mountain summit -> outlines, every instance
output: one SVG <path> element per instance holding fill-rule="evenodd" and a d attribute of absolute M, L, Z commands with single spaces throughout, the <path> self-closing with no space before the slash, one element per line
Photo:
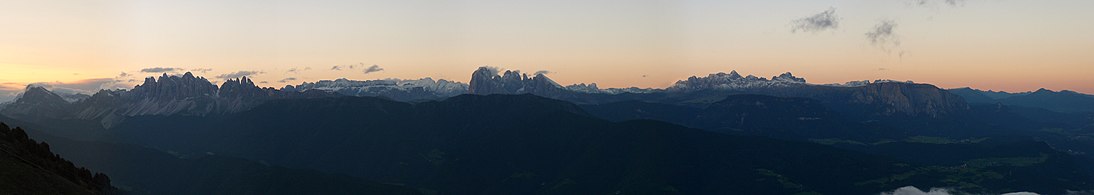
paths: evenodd
<path fill-rule="evenodd" d="M 801 85 L 805 85 L 807 81 L 803 78 L 795 77 L 792 73 L 788 72 L 776 76 L 769 80 L 765 78 L 752 75 L 742 77 L 737 71 L 732 71 L 728 74 L 722 72 L 711 74 L 705 77 L 698 77 L 694 76 L 690 77 L 686 80 L 677 81 L 674 85 L 666 89 L 667 91 L 684 92 L 710 90 L 737 90 L 748 89 L 785 87 Z"/>
<path fill-rule="evenodd" d="M 470 85 L 469 93 L 482 95 L 491 94 L 522 94 L 526 93 L 537 94 L 543 94 L 547 96 L 564 93 L 565 89 L 560 85 L 543 74 L 537 74 L 530 78 L 528 74 L 523 74 L 515 70 L 506 70 L 503 74 L 498 75 L 497 70 L 487 67 L 481 67 L 472 74 Z"/>

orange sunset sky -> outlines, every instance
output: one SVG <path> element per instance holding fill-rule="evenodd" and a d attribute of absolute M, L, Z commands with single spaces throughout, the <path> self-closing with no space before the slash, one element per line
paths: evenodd
<path fill-rule="evenodd" d="M 915 0 L 719 1 L 690 0 L 668 1 L 644 0 L 477 1 L 465 0 L 443 1 L 400 0 L 396 1 L 253 1 L 249 0 L 129 1 L 0 0 L 0 61 L 0 96 L 12 96 L 31 83 L 44 83 L 84 90 L 131 87 L 147 76 L 192 71 L 218 82 L 235 75 L 250 75 L 264 86 L 281 86 L 325 79 L 435 78 L 466 82 L 478 66 L 492 66 L 526 72 L 549 71 L 549 76 L 562 84 L 597 83 L 602 87 L 664 87 L 690 76 L 732 71 L 766 77 L 789 71 L 814 83 L 833 83 L 857 80 L 892 79 L 934 84 L 944 88 L 965 87 L 1011 91 L 1028 91 L 1043 88 L 1094 93 L 1094 11 L 1094 0 Z M 363 66 L 377 65 L 384 70 L 366 73 Z"/>

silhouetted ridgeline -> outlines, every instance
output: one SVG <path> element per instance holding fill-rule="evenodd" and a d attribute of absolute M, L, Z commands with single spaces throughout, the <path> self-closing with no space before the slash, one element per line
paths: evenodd
<path fill-rule="evenodd" d="M 24 130 L 18 127 L 13 129 L 5 124 L 0 124 L 0 193 L 11 194 L 112 194 L 117 192 L 110 184 L 110 180 L 105 174 L 99 173 L 94 174 L 86 168 L 78 167 L 72 163 L 51 152 L 48 144 L 30 139 Z"/>

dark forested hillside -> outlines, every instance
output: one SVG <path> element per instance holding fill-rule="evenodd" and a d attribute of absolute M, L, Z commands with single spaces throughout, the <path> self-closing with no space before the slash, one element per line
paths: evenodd
<path fill-rule="evenodd" d="M 5 124 L 0 124 L 0 193 L 11 194 L 112 194 L 117 192 L 111 185 L 110 178 L 101 173 L 93 173 L 89 170 L 74 164 L 51 152 L 50 145 L 44 142 L 38 142 L 29 138 L 25 130 L 17 127 L 13 129 Z"/>
<path fill-rule="evenodd" d="M 943 186 L 960 184 L 967 180 L 938 180 L 930 178 L 958 177 L 951 167 L 896 160 L 816 144 L 781 141 L 758 137 L 734 136 L 683 127 L 661 122 L 642 120 L 617 123 L 595 118 L 573 104 L 530 95 L 463 95 L 446 100 L 411 104 L 374 98 L 349 97 L 275 101 L 259 106 L 252 110 L 228 117 L 136 117 L 114 130 L 120 140 L 186 153 L 213 153 L 265 161 L 275 165 L 341 173 L 386 182 L 403 183 L 430 191 L 459 194 L 598 193 L 673 193 L 694 194 L 819 192 L 828 194 L 873 193 L 913 184 Z M 980 178 L 970 184 L 981 187 L 971 189 L 986 192 L 1002 188 L 1001 184 L 1044 185 L 1038 182 L 1054 176 L 1036 176 L 998 183 L 1002 178 Z M 1050 188 L 1078 188 L 1087 185 L 1078 180 L 1051 184 Z"/>

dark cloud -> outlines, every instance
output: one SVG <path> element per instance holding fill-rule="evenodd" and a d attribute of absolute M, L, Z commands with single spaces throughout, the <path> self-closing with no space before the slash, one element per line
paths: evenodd
<path fill-rule="evenodd" d="M 291 77 L 287 77 L 289 78 L 285 78 L 278 81 L 280 83 L 285 83 L 298 80 L 297 78 Z"/>
<path fill-rule="evenodd" d="M 793 21 L 792 30 L 793 33 L 802 32 L 810 32 L 814 33 L 832 29 L 838 28 L 840 22 L 840 18 L 836 13 L 836 8 L 830 8 L 823 12 L 814 15 L 799 19 Z"/>
<path fill-rule="evenodd" d="M 364 70 L 364 74 L 367 74 L 375 72 L 383 71 L 384 69 L 377 65 L 372 65 L 370 66 Z"/>
<path fill-rule="evenodd" d="M 883 50 L 883 51 L 890 52 L 899 47 L 901 43 L 898 35 L 893 31 L 897 28 L 897 24 L 891 20 L 883 20 L 868 32 L 864 34 L 869 42 L 873 45 Z"/>
<path fill-rule="evenodd" d="M 121 72 L 116 78 L 127 78 L 133 75 L 130 74 L 125 72 Z"/>
<path fill-rule="evenodd" d="M 149 73 L 168 73 L 172 72 L 183 71 L 184 70 L 180 68 L 164 67 L 153 67 L 151 68 L 145 68 L 140 70 L 140 72 Z"/>
<path fill-rule="evenodd" d="M 343 67 L 339 65 L 336 65 L 332 67 L 331 70 L 339 71 L 343 69 Z"/>
<path fill-rule="evenodd" d="M 264 73 L 265 72 L 257 71 L 238 71 L 231 73 L 218 75 L 216 78 L 223 79 L 233 79 L 242 77 L 247 76 L 252 76 Z"/>
<path fill-rule="evenodd" d="M 536 72 L 535 71 L 534 75 L 546 75 L 551 73 L 553 73 L 547 70 L 541 70 Z"/>

